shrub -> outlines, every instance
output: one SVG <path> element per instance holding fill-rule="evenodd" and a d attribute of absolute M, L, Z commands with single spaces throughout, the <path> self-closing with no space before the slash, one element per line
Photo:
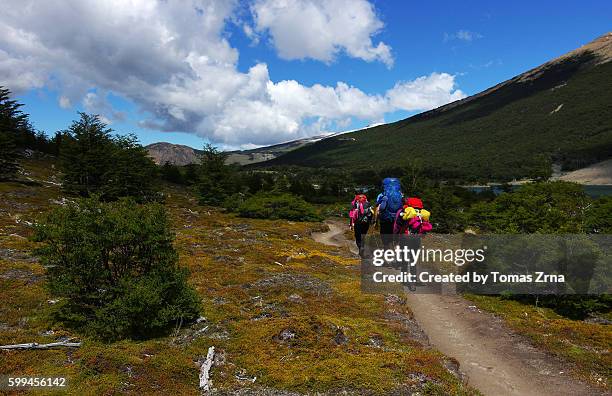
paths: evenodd
<path fill-rule="evenodd" d="M 186 271 L 178 266 L 178 256 L 172 245 L 173 237 L 164 207 L 156 203 L 139 205 L 132 200 L 124 199 L 110 203 L 102 203 L 94 196 L 54 209 L 36 226 L 34 239 L 44 244 L 37 252 L 48 271 L 48 286 L 52 294 L 62 298 L 55 311 L 55 319 L 78 330 L 102 339 L 112 340 L 124 338 L 145 338 L 162 334 L 175 323 L 196 319 L 199 309 L 199 299 L 194 290 L 186 284 Z"/>
<path fill-rule="evenodd" d="M 472 219 L 475 224 L 486 231 L 502 233 L 545 233 L 556 234 L 584 232 L 584 212 L 590 201 L 579 184 L 556 181 L 552 182 L 531 183 L 523 186 L 517 191 L 509 193 L 503 193 L 490 202 L 477 203 L 472 208 Z"/>
<path fill-rule="evenodd" d="M 239 206 L 238 211 L 239 215 L 243 217 L 269 219 L 284 219 L 298 221 L 318 221 L 322 220 L 313 206 L 309 204 L 301 198 L 287 193 L 276 195 L 268 193 L 259 193 L 247 199 L 244 203 Z"/>
<path fill-rule="evenodd" d="M 612 196 L 605 196 L 607 197 L 602 197 L 594 201 L 592 205 L 588 209 L 586 213 L 587 232 L 604 234 L 608 234 L 612 233 Z"/>

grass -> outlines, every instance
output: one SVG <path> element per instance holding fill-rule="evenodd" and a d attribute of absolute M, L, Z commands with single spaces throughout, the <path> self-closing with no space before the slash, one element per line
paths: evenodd
<path fill-rule="evenodd" d="M 567 319 L 557 314 L 551 309 L 532 306 L 494 296 L 464 295 L 480 308 L 491 312 L 503 318 L 510 328 L 518 333 L 526 336 L 537 346 L 568 362 L 568 371 L 579 378 L 609 390 L 612 377 L 612 357 L 610 353 L 612 346 L 612 328 L 608 325 L 599 324 Z"/>
<path fill-rule="evenodd" d="M 323 226 L 319 223 L 305 223 L 237 218 L 212 207 L 198 206 L 195 198 L 188 191 L 175 187 L 166 187 L 167 207 L 173 221 L 181 264 L 191 270 L 190 281 L 203 300 L 203 318 L 199 323 L 176 328 L 169 336 L 143 341 L 124 341 L 106 344 L 73 333 L 50 322 L 48 312 L 53 309 L 53 300 L 44 287 L 44 270 L 31 254 L 34 244 L 27 239 L 30 234 L 28 222 L 33 222 L 63 196 L 57 185 L 49 161 L 29 160 L 25 168 L 38 184 L 0 183 L 0 340 L 0 344 L 55 341 L 59 336 L 79 338 L 84 342 L 80 349 L 66 350 L 0 352 L 0 375 L 39 375 L 68 377 L 70 394 L 198 394 L 198 360 L 205 356 L 209 346 L 216 346 L 217 361 L 212 370 L 213 387 L 226 392 L 248 387 L 258 390 L 269 388 L 302 392 L 342 392 L 373 395 L 419 391 L 423 394 L 477 394 L 446 368 L 450 359 L 414 340 L 406 327 L 412 314 L 402 299 L 386 300 L 384 296 L 361 294 L 359 287 L 359 262 L 341 249 L 316 244 L 308 235 Z"/>

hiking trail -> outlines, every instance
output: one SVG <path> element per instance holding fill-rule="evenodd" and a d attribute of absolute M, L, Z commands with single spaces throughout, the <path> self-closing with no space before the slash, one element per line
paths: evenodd
<path fill-rule="evenodd" d="M 569 367 L 558 359 L 535 347 L 524 337 L 510 330 L 501 319 L 492 314 L 480 310 L 459 295 L 417 294 L 408 292 L 404 294 L 416 320 L 428 337 L 431 345 L 446 355 L 454 358 L 459 362 L 461 371 L 467 378 L 468 383 L 484 394 L 494 396 L 509 395 L 534 396 L 585 395 L 608 395 L 605 391 L 593 387 L 569 376 Z M 328 220 L 329 231 L 312 235 L 314 240 L 321 243 L 341 247 L 348 247 L 355 255 L 357 251 L 354 241 L 345 238 L 346 223 L 336 220 Z"/>

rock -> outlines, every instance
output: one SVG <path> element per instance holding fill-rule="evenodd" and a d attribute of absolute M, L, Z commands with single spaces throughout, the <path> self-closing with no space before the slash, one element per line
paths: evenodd
<path fill-rule="evenodd" d="M 344 332 L 342 328 L 338 328 L 336 331 L 336 335 L 334 336 L 333 340 L 336 345 L 344 345 L 348 343 L 349 339 Z"/>
<path fill-rule="evenodd" d="M 608 325 L 612 324 L 612 321 L 609 320 L 603 317 L 595 316 L 596 315 L 591 315 L 591 316 L 585 319 L 584 322 L 598 324 Z"/>
<path fill-rule="evenodd" d="M 288 301 L 295 303 L 299 303 L 303 302 L 303 298 L 298 294 L 294 293 L 295 294 L 291 294 L 288 298 L 287 297 Z"/>
<path fill-rule="evenodd" d="M 278 336 L 278 340 L 283 341 L 288 341 L 296 338 L 297 336 L 295 332 L 291 329 L 287 328 L 281 331 Z"/>
<path fill-rule="evenodd" d="M 273 316 L 271 313 L 267 312 L 263 312 L 259 314 L 250 319 L 256 321 L 264 319 L 272 318 Z"/>
<path fill-rule="evenodd" d="M 446 369 L 453 375 L 457 378 L 462 381 L 464 380 L 464 376 L 462 372 L 460 371 L 460 367 L 459 363 L 456 359 L 452 358 L 445 358 L 443 363 Z"/>
<path fill-rule="evenodd" d="M 385 296 L 385 303 L 392 305 L 405 305 L 406 303 L 406 299 L 393 294 L 391 294 Z"/>
<path fill-rule="evenodd" d="M 384 343 L 383 340 L 383 339 L 380 335 L 376 334 L 372 334 L 374 335 L 371 335 L 368 341 L 368 345 L 378 348 L 382 347 Z"/>

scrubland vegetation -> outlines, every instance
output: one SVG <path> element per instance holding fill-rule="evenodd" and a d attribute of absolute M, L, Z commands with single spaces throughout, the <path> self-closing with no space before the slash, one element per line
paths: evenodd
<path fill-rule="evenodd" d="M 502 195 L 476 194 L 442 180 L 426 177 L 427 171 L 417 160 L 399 168 L 349 171 L 295 167 L 246 169 L 225 165 L 225 154 L 205 146 L 201 164 L 178 167 L 167 164 L 157 168 L 134 139 L 115 136 L 97 117 L 84 114 L 67 129 L 51 139 L 34 132 L 26 117 L 2 90 L 0 126 L 2 177 L 0 200 L 0 344 L 79 338 L 84 344 L 77 350 L 2 352 L 0 374 L 27 373 L 70 377 L 71 393 L 114 393 L 118 392 L 191 394 L 197 392 L 198 362 L 214 344 L 218 352 L 212 376 L 214 387 L 223 392 L 248 387 L 262 393 L 270 389 L 309 392 L 357 391 L 373 395 L 417 391 L 423 394 L 475 394 L 459 377 L 455 362 L 430 348 L 402 297 L 361 294 L 359 286 L 359 262 L 344 249 L 322 246 L 309 239 L 310 233 L 325 227 L 318 222 L 329 214 L 342 213 L 357 189 L 367 189 L 371 201 L 382 176 L 401 176 L 406 193 L 420 196 L 431 213 L 436 232 L 456 233 L 470 228 L 478 232 L 513 233 L 611 233 L 611 198 L 589 199 L 578 185 L 562 182 L 538 182 Z M 525 296 L 471 297 L 478 305 L 502 316 L 515 330 L 531 337 L 535 343 L 575 364 L 580 375 L 604 387 L 609 381 L 610 334 L 607 325 L 568 318 L 609 320 L 610 297 L 559 297 L 533 300 Z"/>
<path fill-rule="evenodd" d="M 319 223 L 239 218 L 216 207 L 198 205 L 196 196 L 182 186 L 163 188 L 171 229 L 175 234 L 174 248 L 178 254 L 178 267 L 189 270 L 188 282 L 201 300 L 200 320 L 170 326 L 165 335 L 112 342 L 100 341 L 98 336 L 55 322 L 53 312 L 67 300 L 47 287 L 50 275 L 34 253 L 42 244 L 28 239 L 33 232 L 28 223 L 40 220 L 40 212 L 74 210 L 62 205 L 65 195 L 56 184 L 57 176 L 46 160 L 29 160 L 24 162 L 26 175 L 37 182 L 35 186 L 11 182 L 0 185 L 1 207 L 0 310 L 1 314 L 0 345 L 35 341 L 43 343 L 62 338 L 77 338 L 83 341 L 83 347 L 73 350 L 27 351 L 1 352 L 0 373 L 38 373 L 69 377 L 70 391 L 76 394 L 131 392 L 139 394 L 196 394 L 198 384 L 198 359 L 205 357 L 208 346 L 215 345 L 218 357 L 212 372 L 213 387 L 224 392 L 246 387 L 262 393 L 267 389 L 332 392 L 343 390 L 379 394 L 394 392 L 420 391 L 425 394 L 475 394 L 455 375 L 456 363 L 422 344 L 425 340 L 402 297 L 362 295 L 359 286 L 359 261 L 342 249 L 320 245 L 309 238 L 309 233 L 322 227 Z"/>

